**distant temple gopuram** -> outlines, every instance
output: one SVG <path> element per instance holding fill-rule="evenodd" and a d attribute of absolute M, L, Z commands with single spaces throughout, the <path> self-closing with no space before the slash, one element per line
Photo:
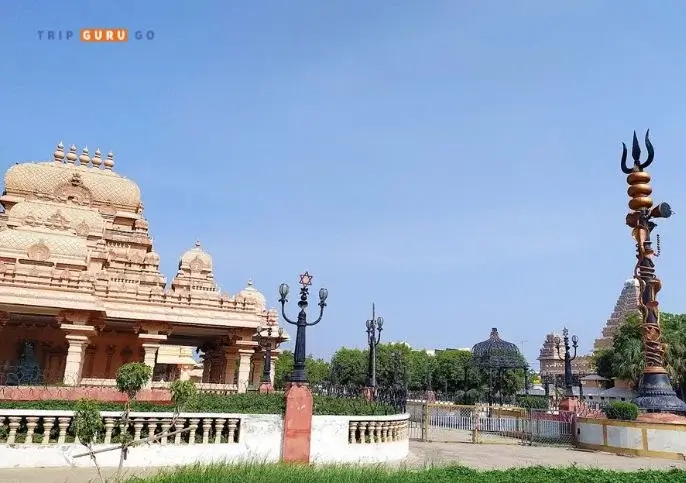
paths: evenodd
<path fill-rule="evenodd" d="M 117 369 L 126 362 L 141 361 L 153 368 L 152 386 L 162 387 L 174 378 L 189 379 L 202 367 L 202 382 L 219 389 L 242 392 L 259 381 L 265 360 L 254 337 L 257 326 L 278 326 L 277 311 L 267 309 L 265 298 L 251 283 L 235 296 L 220 292 L 214 278 L 212 257 L 197 243 L 180 257 L 178 270 L 169 287 L 160 269 L 160 258 L 153 248 L 137 184 L 115 172 L 112 152 L 102 158 L 99 149 L 91 155 L 86 147 L 79 155 L 74 145 L 66 153 L 60 142 L 51 161 L 18 163 L 5 172 L 0 219 L 0 385 L 59 383 L 75 386 L 113 386 Z M 200 348 L 205 358 L 201 367 L 194 359 L 195 348 Z"/>

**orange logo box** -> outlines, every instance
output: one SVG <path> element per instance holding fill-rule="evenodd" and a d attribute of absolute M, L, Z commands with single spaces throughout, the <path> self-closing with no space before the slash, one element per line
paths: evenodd
<path fill-rule="evenodd" d="M 80 40 L 83 42 L 127 42 L 129 37 L 128 34 L 128 29 L 116 28 L 88 28 L 80 30 Z"/>

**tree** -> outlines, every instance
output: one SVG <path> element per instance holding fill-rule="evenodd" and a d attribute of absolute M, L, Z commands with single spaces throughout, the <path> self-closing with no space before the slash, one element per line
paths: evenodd
<path fill-rule="evenodd" d="M 305 362 L 308 380 L 309 384 L 318 384 L 330 380 L 331 370 L 330 364 L 321 358 L 315 359 L 312 355 L 308 355 Z M 293 351 L 285 350 L 279 355 L 275 365 L 274 384 L 276 389 L 284 389 L 288 379 L 294 367 Z"/>
<path fill-rule="evenodd" d="M 436 352 L 434 365 L 435 369 L 432 378 L 432 388 L 439 391 L 448 392 L 466 391 L 477 388 L 481 385 L 481 379 L 478 371 L 474 370 L 471 352 L 467 351 L 447 349 Z"/>
<path fill-rule="evenodd" d="M 293 353 L 289 350 L 283 350 L 276 361 L 275 366 L 274 383 L 275 389 L 284 389 L 289 376 L 293 370 L 294 364 Z"/>
<path fill-rule="evenodd" d="M 407 377 L 407 381 L 408 389 L 412 391 L 419 391 L 429 389 L 428 385 L 435 370 L 435 357 L 430 355 L 426 351 L 416 350 L 411 350 L 407 357 L 408 372 Z"/>
<path fill-rule="evenodd" d="M 340 385 L 361 386 L 366 384 L 367 361 L 367 352 L 359 349 L 352 349 L 341 347 L 333 356 L 331 362 L 331 383 Z"/>
<path fill-rule="evenodd" d="M 675 314 L 663 313 L 661 316 L 661 323 L 663 330 L 663 335 L 666 345 L 666 363 L 669 374 L 673 384 L 680 394 L 683 401 L 686 396 L 686 314 Z"/>
<path fill-rule="evenodd" d="M 613 367 L 613 363 L 614 353 L 612 348 L 605 348 L 600 350 L 593 355 L 593 361 L 595 368 L 597 374 L 604 378 L 608 379 L 612 379 L 614 376 Z"/>
<path fill-rule="evenodd" d="M 405 344 L 382 344 L 377 347 L 377 360 L 376 365 L 377 385 L 381 387 L 407 387 L 410 375 L 412 371 L 410 365 L 412 349 Z M 370 352 L 365 351 L 366 358 Z"/>
<path fill-rule="evenodd" d="M 313 385 L 320 384 L 324 382 L 328 382 L 330 380 L 331 372 L 331 367 L 330 363 L 320 358 L 316 359 L 311 355 L 308 355 L 305 362 L 307 374 L 308 382 Z"/>

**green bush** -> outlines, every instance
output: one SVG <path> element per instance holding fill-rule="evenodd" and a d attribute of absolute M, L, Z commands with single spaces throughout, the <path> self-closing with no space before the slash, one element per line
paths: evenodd
<path fill-rule="evenodd" d="M 283 394 L 277 393 L 266 394 L 252 393 L 225 395 L 220 395 L 208 393 L 198 393 L 195 397 L 191 397 L 184 405 L 182 411 L 187 412 L 229 413 L 240 414 L 283 414 L 285 410 L 285 399 Z M 360 416 L 393 414 L 397 412 L 391 406 L 380 403 L 370 403 L 361 398 L 339 398 L 314 395 L 314 415 L 341 415 Z M 12 401 L 0 401 L 0 409 L 33 409 L 56 410 L 74 410 L 76 406 L 76 401 L 58 400 L 24 402 Z M 171 412 L 175 410 L 175 405 L 170 403 L 166 404 L 135 401 L 131 402 L 131 412 Z M 121 403 L 110 403 L 106 402 L 98 404 L 100 411 L 122 411 L 125 405 Z"/>
<path fill-rule="evenodd" d="M 117 372 L 116 377 L 116 386 L 119 391 L 127 394 L 129 398 L 134 399 L 136 395 L 145 385 L 150 379 L 152 375 L 152 369 L 146 364 L 138 362 L 130 362 L 122 365 Z"/>
<path fill-rule="evenodd" d="M 74 406 L 75 415 L 72 422 L 72 431 L 79 439 L 81 443 L 87 446 L 95 442 L 97 436 L 103 429 L 103 423 L 98 402 L 87 399 L 83 399 L 76 402 Z"/>
<path fill-rule="evenodd" d="M 172 396 L 172 401 L 177 411 L 180 412 L 197 397 L 197 388 L 195 384 L 188 380 L 184 381 L 176 380 L 171 383 L 170 391 Z"/>
<path fill-rule="evenodd" d="M 517 405 L 522 408 L 529 409 L 536 409 L 545 410 L 549 409 L 549 405 L 548 400 L 545 396 L 525 396 L 517 398 Z"/>
<path fill-rule="evenodd" d="M 608 419 L 619 420 L 625 420 L 632 421 L 637 419 L 638 415 L 638 406 L 630 402 L 614 401 L 604 408 L 604 412 Z"/>

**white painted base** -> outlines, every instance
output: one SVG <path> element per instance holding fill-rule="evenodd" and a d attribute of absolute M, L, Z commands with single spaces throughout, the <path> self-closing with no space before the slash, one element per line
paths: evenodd
<path fill-rule="evenodd" d="M 598 450 L 621 453 L 625 452 L 640 456 L 647 456 L 672 459 L 683 459 L 686 454 L 686 426 L 663 423 L 650 423 L 635 421 L 619 421 L 584 418 L 580 418 L 577 422 L 578 433 L 577 440 L 579 446 Z"/>
<path fill-rule="evenodd" d="M 242 444 L 221 444 L 170 445 L 164 446 L 156 445 L 136 447 L 129 450 L 127 459 L 124 464 L 124 468 L 143 467 L 158 467 L 199 464 L 251 462 L 262 463 L 278 462 L 280 458 L 280 438 L 277 438 L 276 444 L 277 448 L 266 448 L 262 450 L 255 448 L 248 449 Z M 83 445 L 67 444 L 68 445 L 32 446 L 0 447 L 0 468 L 11 468 L 62 467 L 66 466 L 92 467 L 93 463 L 88 456 L 77 458 L 73 455 L 85 453 Z M 120 451 L 113 451 L 96 454 L 98 464 L 102 467 L 117 467 L 119 463 Z M 97 445 L 94 450 L 108 446 Z"/>
<path fill-rule="evenodd" d="M 349 443 L 349 425 L 351 421 L 373 419 L 368 417 L 334 416 L 313 416 L 310 461 L 315 464 L 356 463 L 362 464 L 391 462 L 404 460 L 409 455 L 409 438 L 405 438 L 399 441 L 378 443 L 362 443 L 355 444 Z M 373 416 L 374 421 L 396 420 L 400 418 L 408 419 L 409 415 L 399 416 Z"/>
<path fill-rule="evenodd" d="M 238 443 L 194 444 L 142 444 L 130 447 L 124 468 L 145 467 L 163 467 L 198 464 L 227 463 L 274 463 L 279 461 L 281 456 L 283 433 L 283 420 L 281 415 L 244 415 L 190 414 L 183 417 L 205 419 L 229 418 L 240 419 L 240 430 Z M 409 441 L 406 427 L 398 440 L 373 443 L 350 443 L 349 436 L 351 421 L 385 424 L 389 422 L 407 422 L 409 415 L 355 417 L 345 416 L 313 416 L 310 462 L 317 464 L 370 464 L 403 461 L 409 453 Z M 81 444 L 41 444 L 35 441 L 31 443 L 0 444 L 0 468 L 75 467 L 92 467 L 93 463 L 89 456 L 73 457 L 88 452 Z M 115 467 L 119 465 L 120 449 L 96 454 L 98 465 L 102 467 Z M 112 445 L 97 444 L 93 450 L 116 447 Z M 156 415 L 150 412 L 147 417 L 171 418 L 169 414 Z M 53 419 L 58 416 L 71 416 L 71 411 L 64 414 L 49 414 Z M 33 412 L 34 417 L 46 415 Z"/>

